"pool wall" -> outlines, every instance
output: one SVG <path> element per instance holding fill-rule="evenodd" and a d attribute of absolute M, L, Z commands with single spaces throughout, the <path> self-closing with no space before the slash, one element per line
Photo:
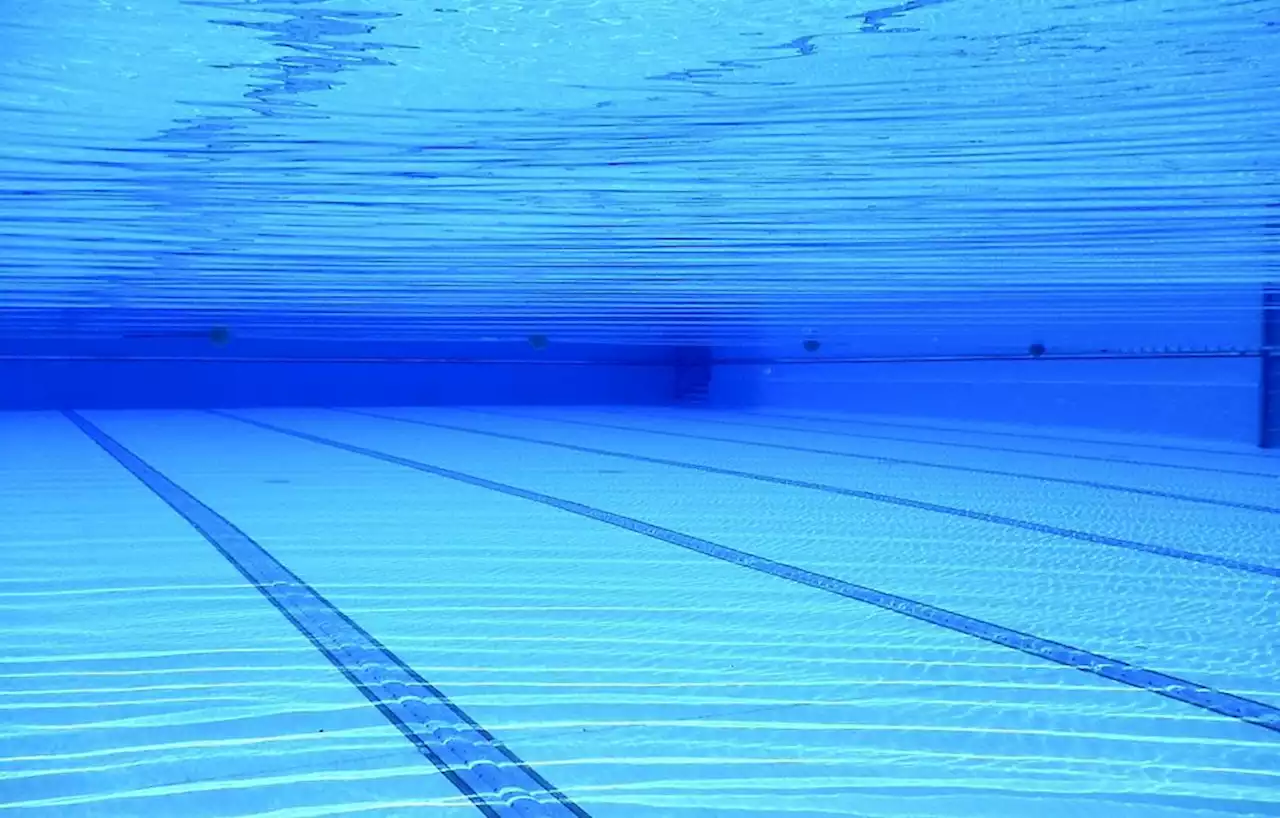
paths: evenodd
<path fill-rule="evenodd" d="M 806 327 L 782 328 L 762 311 L 759 332 L 742 343 L 681 342 L 608 344 L 538 336 L 483 342 L 361 338 L 357 333 L 308 339 L 253 338 L 207 329 L 145 331 L 97 337 L 15 333 L 0 339 L 0 408 L 160 408 L 338 405 L 579 404 L 703 404 L 723 408 L 768 407 L 894 414 L 1090 428 L 1265 444 L 1276 437 L 1280 401 L 1274 400 L 1276 316 L 1274 291 L 1262 287 L 1207 291 L 1153 291 L 1100 295 L 984 293 L 869 307 L 851 303 L 827 309 Z"/>
<path fill-rule="evenodd" d="M 719 349 L 717 358 L 728 363 L 717 368 L 710 397 L 713 403 L 961 418 L 969 420 L 1086 427 L 1119 431 L 1261 443 L 1265 426 L 1275 423 L 1275 406 L 1266 403 L 1268 362 L 1263 292 L 1254 288 L 1179 296 L 1149 293 L 1100 300 L 1093 312 L 1083 303 L 1062 304 L 1062 317 L 1050 323 L 1052 303 L 1040 298 L 1005 296 L 1001 308 L 987 311 L 1004 317 L 989 324 L 951 325 L 938 320 L 932 333 L 906 337 L 892 327 L 874 327 L 824 340 L 820 328 L 812 333 L 820 348 L 810 353 L 797 338 L 765 345 Z M 945 305 L 920 305 L 920 311 L 942 311 Z"/>
<path fill-rule="evenodd" d="M 673 401 L 676 372 L 673 349 L 664 347 L 617 347 L 561 345 L 536 351 L 526 343 L 450 344 L 417 344 L 374 342 L 297 342 L 234 340 L 220 347 L 205 339 L 167 339 L 85 343 L 81 341 L 0 343 L 0 409 L 89 408 L 166 408 L 333 405 L 594 404 L 655 404 Z"/>
<path fill-rule="evenodd" d="M 733 366 L 716 371 L 717 403 L 740 404 L 749 396 L 755 404 L 791 408 L 960 418 L 968 420 L 1086 427 L 1153 434 L 1222 439 L 1254 443 L 1258 438 L 1258 365 L 1256 359 L 981 361 L 946 363 L 824 364 L 773 365 L 765 375 L 762 367 Z"/>

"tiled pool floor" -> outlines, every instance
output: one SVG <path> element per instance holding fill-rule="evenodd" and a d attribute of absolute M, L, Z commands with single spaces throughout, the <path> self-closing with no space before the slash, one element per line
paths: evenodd
<path fill-rule="evenodd" d="M 0 812 L 20 816 L 230 816 L 587 815 L 612 818 L 662 816 L 1076 816 L 1103 809 L 1125 816 L 1280 816 L 1280 457 L 1225 445 L 852 416 L 664 409 L 397 409 L 4 413 L 0 429 Z"/>

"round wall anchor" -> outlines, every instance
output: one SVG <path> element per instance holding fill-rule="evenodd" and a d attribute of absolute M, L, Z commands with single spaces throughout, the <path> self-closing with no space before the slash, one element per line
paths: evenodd
<path fill-rule="evenodd" d="M 1046 351 L 1045 346 L 1041 343 L 1031 343 L 1028 351 L 1031 357 L 1038 358 L 1044 355 Z"/>
<path fill-rule="evenodd" d="M 803 348 L 808 352 L 815 352 L 819 350 L 822 343 L 815 339 L 808 339 L 803 342 Z"/>

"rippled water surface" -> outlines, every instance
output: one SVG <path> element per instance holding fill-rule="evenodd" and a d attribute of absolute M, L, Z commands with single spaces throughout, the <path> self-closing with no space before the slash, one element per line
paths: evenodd
<path fill-rule="evenodd" d="M 1125 300 L 1156 285 L 1162 297 L 1141 299 L 1142 311 L 1189 310 L 1177 295 L 1211 306 L 1213 293 L 1274 275 L 1279 68 L 1275 0 L 1194 3 L 1169 0 L 1010 3 L 970 0 L 625 3 L 571 0 L 549 3 L 380 0 L 9 1 L 0 32 L 0 223 L 6 248 L 0 294 L 10 325 L 110 333 L 138 322 L 154 329 L 174 307 L 230 315 L 247 334 L 341 333 L 458 337 L 554 330 L 556 337 L 621 341 L 696 335 L 734 341 L 820 325 L 830 334 L 881 322 L 908 335 L 922 324 L 1012 321 L 1009 310 L 990 306 L 992 293 L 1048 295 L 1019 310 L 1111 326 L 1136 310 Z"/>

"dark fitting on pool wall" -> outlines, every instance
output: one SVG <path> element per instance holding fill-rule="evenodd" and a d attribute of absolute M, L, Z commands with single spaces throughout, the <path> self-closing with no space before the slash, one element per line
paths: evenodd
<path fill-rule="evenodd" d="M 230 333 L 228 328 L 224 327 L 213 327 L 209 333 L 209 338 L 214 344 L 221 345 L 226 344 L 230 338 Z"/>
<path fill-rule="evenodd" d="M 1038 358 L 1044 355 L 1046 351 L 1045 346 L 1041 343 L 1031 343 L 1028 351 L 1031 357 Z"/>
<path fill-rule="evenodd" d="M 528 343 L 535 349 L 545 349 L 548 345 L 549 342 L 547 336 L 538 334 L 528 336 Z"/>
<path fill-rule="evenodd" d="M 818 340 L 812 339 L 808 339 L 803 342 L 803 348 L 808 352 L 815 352 L 819 350 L 822 344 Z"/>

